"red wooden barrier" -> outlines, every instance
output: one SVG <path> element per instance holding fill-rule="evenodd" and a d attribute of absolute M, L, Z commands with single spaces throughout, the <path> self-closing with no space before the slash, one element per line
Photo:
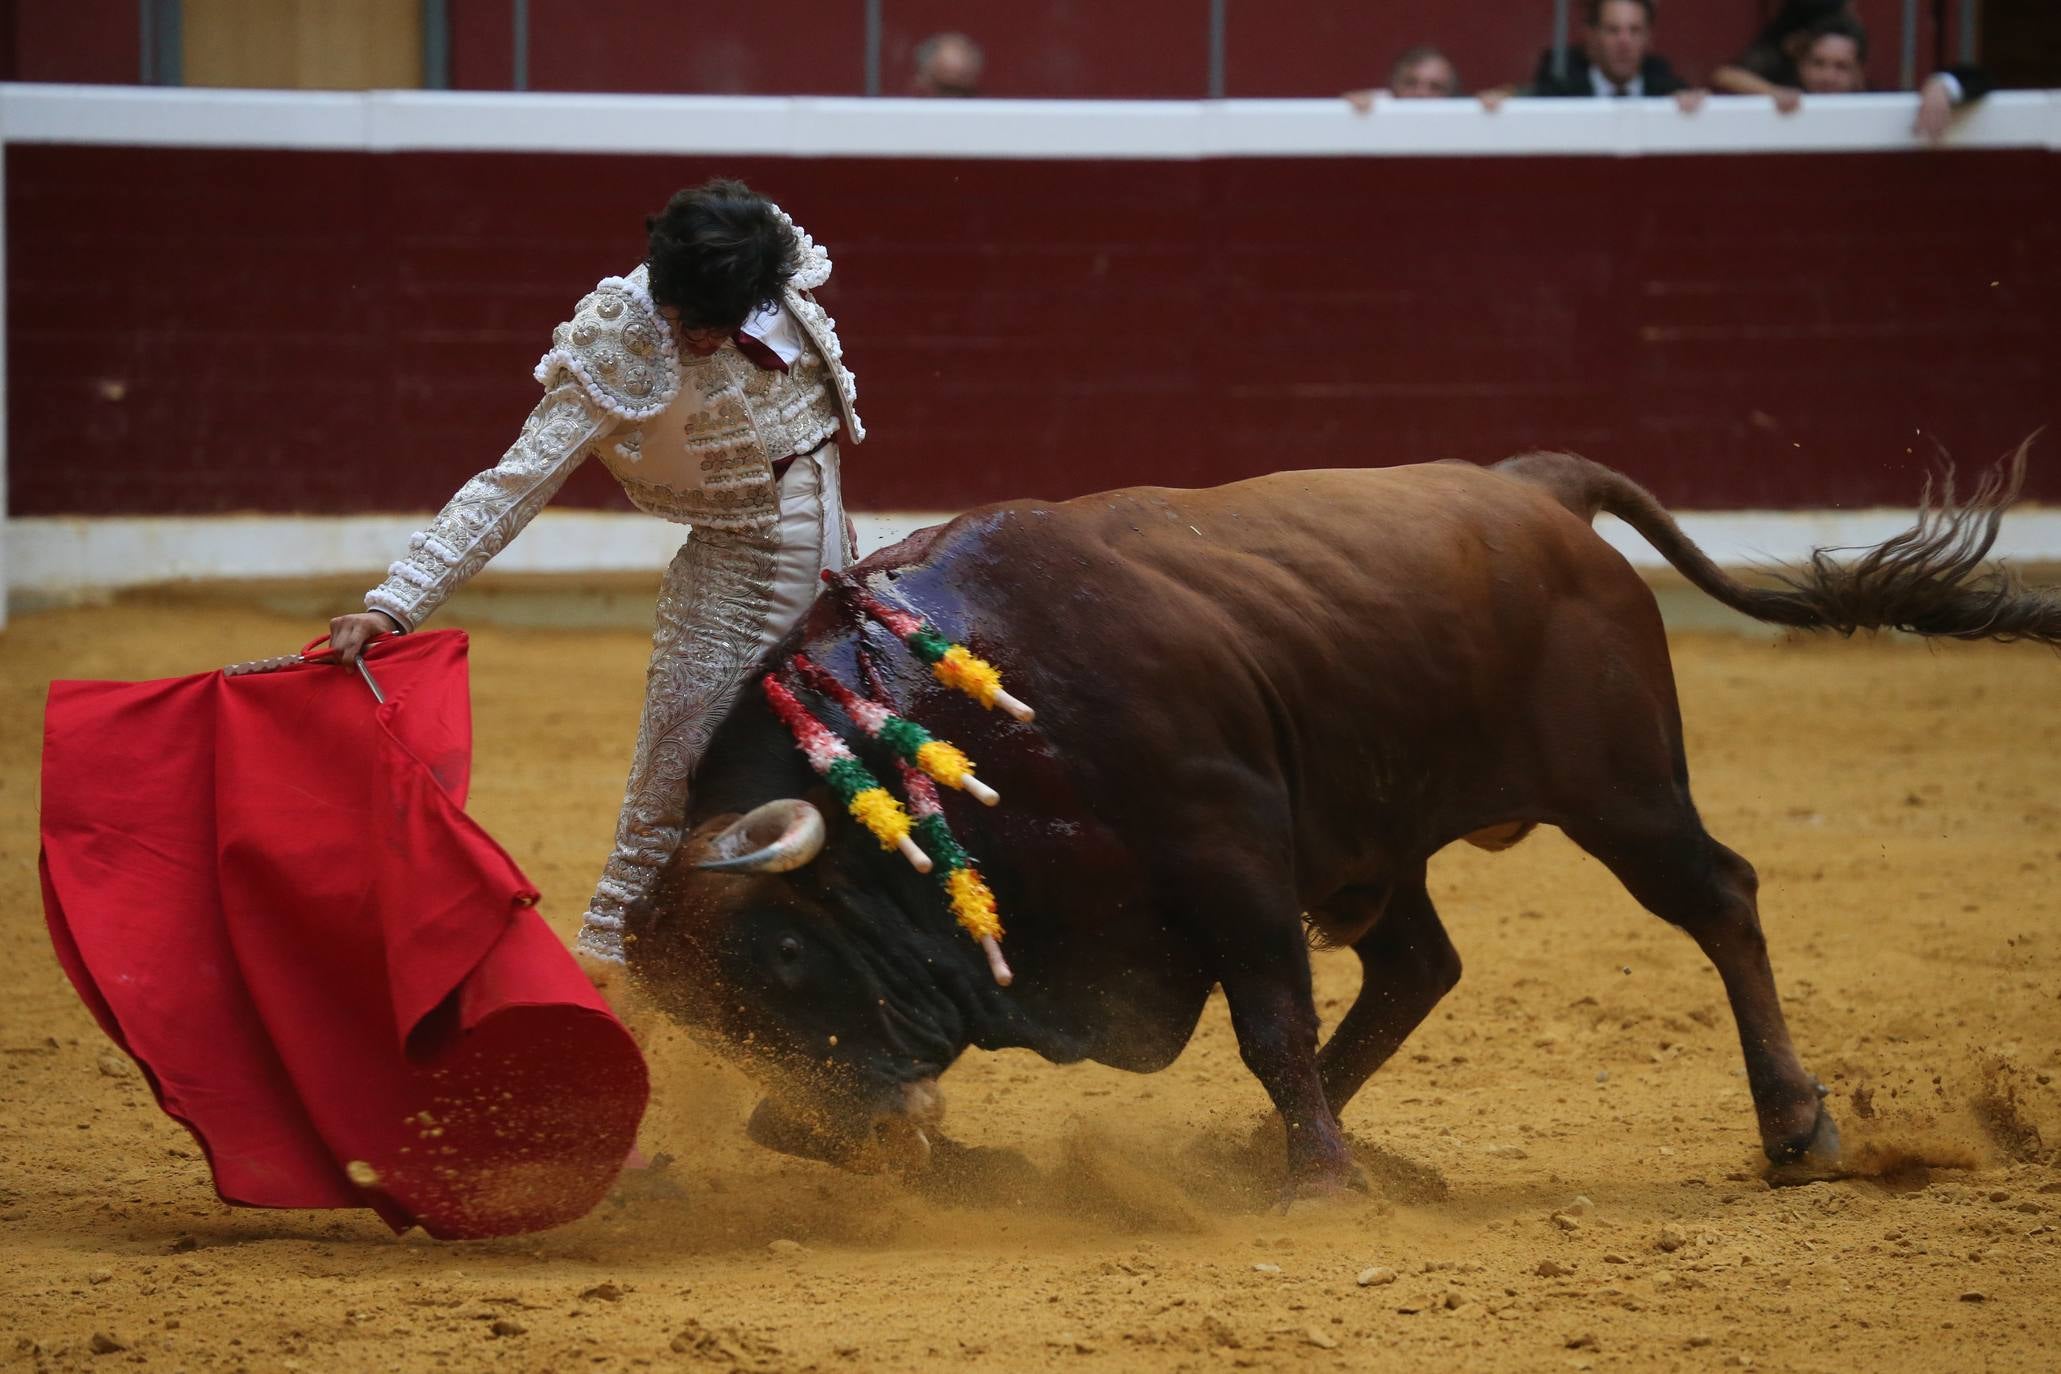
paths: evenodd
<path fill-rule="evenodd" d="M 891 160 L 267 151 L 21 145 L 7 148 L 10 508 L 19 515 L 402 510 L 432 507 L 503 450 L 537 391 L 527 372 L 583 290 L 640 258 L 642 217 L 676 187 L 722 171 L 763 186 L 833 250 L 838 271 L 825 300 L 839 319 L 874 439 L 849 462 L 850 499 L 862 509 L 936 509 L 1016 494 L 1066 495 L 1127 482 L 1209 483 L 1282 467 L 1496 457 L 1531 446 L 1569 446 L 1634 472 L 1675 504 L 1705 508 L 1849 506 L 1908 502 L 1936 437 L 1965 461 L 1984 460 L 2061 415 L 2061 156 L 2039 151 L 1724 157 L 1263 159 L 1166 162 Z M 577 476 L 564 501 L 621 504 L 599 468 Z M 2061 461 L 2037 466 L 2037 493 L 2061 498 Z"/>

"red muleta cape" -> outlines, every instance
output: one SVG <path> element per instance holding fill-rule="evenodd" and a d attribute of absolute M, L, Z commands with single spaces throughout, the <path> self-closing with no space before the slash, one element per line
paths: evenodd
<path fill-rule="evenodd" d="M 464 634 L 447 630 L 379 641 L 367 653 L 387 700 L 378 706 L 358 674 L 318 663 L 250 676 L 205 675 L 143 683 L 54 682 L 47 702 L 42 801 L 42 876 L 47 920 L 60 962 L 105 1031 L 140 1063 L 165 1111 L 189 1127 L 205 1151 L 224 1202 L 267 1207 L 371 1207 L 398 1231 L 415 1224 L 444 1239 L 514 1234 L 574 1220 L 599 1202 L 630 1152 L 649 1091 L 645 1065 L 635 1043 L 534 909 L 537 892 L 505 852 L 462 810 L 472 753 Z"/>

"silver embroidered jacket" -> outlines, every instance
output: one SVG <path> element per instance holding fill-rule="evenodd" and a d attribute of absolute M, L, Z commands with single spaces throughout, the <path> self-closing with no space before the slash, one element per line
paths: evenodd
<path fill-rule="evenodd" d="M 865 431 L 855 409 L 856 388 L 830 318 L 808 293 L 831 275 L 828 254 L 797 229 L 801 263 L 780 301 L 811 345 L 784 371 L 759 368 L 729 344 L 710 355 L 681 357 L 648 292 L 646 268 L 602 280 L 558 329 L 534 373 L 546 392 L 499 464 L 467 481 L 364 600 L 413 630 L 515 537 L 590 452 L 599 456 L 640 510 L 694 527 L 698 538 L 770 543 L 776 539 L 778 504 L 771 462 L 811 450 L 843 428 L 850 442 L 863 441 Z"/>

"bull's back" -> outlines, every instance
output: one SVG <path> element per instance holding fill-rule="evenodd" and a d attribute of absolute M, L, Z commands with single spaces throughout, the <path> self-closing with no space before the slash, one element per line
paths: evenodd
<path fill-rule="evenodd" d="M 1468 464 L 1434 464 L 1403 468 L 1282 473 L 1212 489 L 1129 488 L 1056 503 L 1016 502 L 975 512 L 938 531 L 900 581 L 917 605 L 946 607 L 1036 700 L 1057 748 L 1101 754 L 1166 779 L 1192 767 L 1202 788 L 1233 759 L 1251 773 L 1275 772 L 1296 815 L 1409 808 L 1440 751 L 1475 749 L 1486 788 L 1498 755 L 1516 746 L 1510 692 L 1551 647 L 1556 604 L 1571 598 L 1615 597 L 1635 620 L 1652 601 L 1620 558 L 1557 500 L 1531 483 Z M 1657 643 L 1657 618 L 1637 631 Z"/>
<path fill-rule="evenodd" d="M 981 607 L 1012 625 L 1063 622 L 1074 631 L 1164 651 L 1157 659 L 1132 653 L 1116 671 L 1151 676 L 1157 664 L 1186 673 L 1207 659 L 1301 676 L 1316 662 L 1363 670 L 1421 640 L 1481 640 L 1474 648 L 1514 647 L 1535 631 L 1540 600 L 1623 567 L 1597 536 L 1548 493 L 1524 481 L 1469 464 L 1441 463 L 1398 468 L 1280 473 L 1209 489 L 1128 488 L 1055 503 L 1022 501 L 986 508 L 943 527 L 913 562 L 950 573 Z"/>
<path fill-rule="evenodd" d="M 1392 604 L 1391 589 L 1407 584 L 1422 593 L 1518 557 L 1559 561 L 1570 543 L 1591 539 L 1551 496 L 1532 485 L 1471 464 L 1443 463 L 1394 468 L 1291 471 L 1210 489 L 1132 488 L 1058 505 L 1085 541 L 1105 547 L 1140 569 L 1181 579 L 1206 578 L 1212 598 L 1259 613 L 1292 585 L 1303 602 L 1381 613 Z M 1279 578 L 1249 579 L 1255 562 L 1276 570 Z"/>

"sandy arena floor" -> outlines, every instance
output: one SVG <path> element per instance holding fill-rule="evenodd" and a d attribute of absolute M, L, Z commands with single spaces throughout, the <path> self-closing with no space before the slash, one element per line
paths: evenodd
<path fill-rule="evenodd" d="M 25 1369 L 390 1370 L 694 1367 L 769 1370 L 1660 1369 L 2061 1369 L 2061 931 L 2056 922 L 2061 833 L 2061 659 L 2037 648 L 1684 637 L 1676 646 L 1697 794 L 1714 833 L 1757 863 L 1777 971 L 1804 1061 L 1827 1082 L 1864 1178 L 1773 1191 L 1763 1180 L 1734 1033 L 1717 979 L 1688 940 L 1639 910 L 1596 865 L 1551 833 L 1500 856 L 1454 851 L 1435 864 L 1435 892 L 1469 971 L 1455 994 L 1354 1104 L 1346 1123 L 1380 1191 L 1371 1201 L 1285 1215 L 1268 1210 L 1270 1154 L 1247 1148 L 1265 1100 L 1238 1060 L 1219 999 L 1184 1059 L 1153 1078 L 976 1053 L 945 1078 L 953 1133 L 970 1143 L 1020 1146 L 1042 1173 L 976 1206 L 949 1205 L 756 1150 L 741 1137 L 750 1086 L 669 1032 L 651 1044 L 657 1090 L 643 1145 L 660 1160 L 582 1223 L 532 1238 L 462 1245 L 392 1237 L 369 1215 L 233 1211 L 215 1203 L 199 1153 L 95 1028 L 49 954 L 34 871 L 41 704 L 51 676 L 144 678 L 289 650 L 317 629 L 302 619 L 171 599 L 21 617 L 0 644 L 0 1366 Z M 641 685 L 645 639 L 633 631 L 480 629 L 473 650 L 479 744 L 473 810 L 541 884 L 554 926 L 569 935 L 609 839 Z M 1322 1006 L 1335 1017 L 1355 987 L 1350 953 L 1317 958 Z"/>

